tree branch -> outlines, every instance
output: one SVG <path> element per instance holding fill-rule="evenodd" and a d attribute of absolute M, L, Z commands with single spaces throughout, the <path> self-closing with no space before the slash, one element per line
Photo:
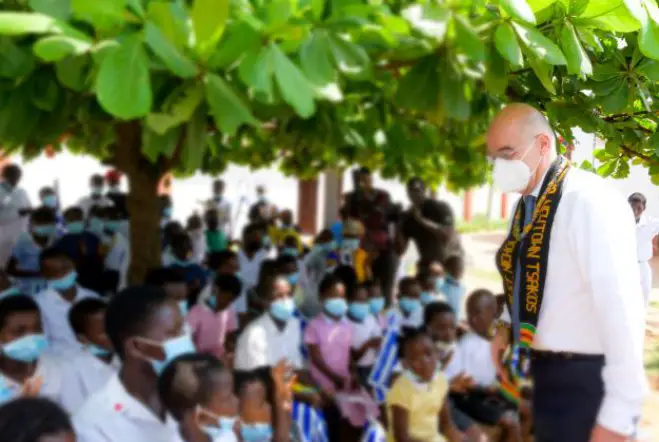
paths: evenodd
<path fill-rule="evenodd" d="M 651 157 L 642 153 L 636 151 L 626 146 L 622 145 L 620 147 L 623 152 L 629 157 L 638 158 L 651 165 L 659 165 L 659 161 L 658 161 Z"/>
<path fill-rule="evenodd" d="M 602 120 L 609 122 L 616 121 L 621 119 L 626 120 L 630 118 L 636 117 L 649 116 L 655 116 L 659 115 L 659 109 L 654 111 L 642 111 L 629 114 L 616 114 L 603 117 L 602 116 Z"/>

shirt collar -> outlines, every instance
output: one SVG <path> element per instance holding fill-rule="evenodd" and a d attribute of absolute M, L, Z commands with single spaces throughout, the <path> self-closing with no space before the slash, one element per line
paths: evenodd
<path fill-rule="evenodd" d="M 547 168 L 542 175 L 540 180 L 538 182 L 533 190 L 528 196 L 532 196 L 536 198 L 538 197 L 543 184 L 550 168 Z"/>
<path fill-rule="evenodd" d="M 326 324 L 338 324 L 343 323 L 346 319 L 346 317 L 344 316 L 338 320 L 335 319 L 329 316 L 324 312 L 322 314 L 323 320 L 324 320 Z"/>
<path fill-rule="evenodd" d="M 120 413 L 134 419 L 158 423 L 165 426 L 175 426 L 173 419 L 169 414 L 166 414 L 164 423 L 143 404 L 129 393 L 125 388 L 119 377 L 119 374 L 115 374 L 106 385 L 107 403 L 111 406 L 113 411 Z"/>

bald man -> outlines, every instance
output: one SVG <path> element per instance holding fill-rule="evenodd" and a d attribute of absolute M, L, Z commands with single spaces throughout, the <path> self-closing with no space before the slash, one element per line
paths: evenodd
<path fill-rule="evenodd" d="M 535 442 L 625 442 L 635 433 L 647 387 L 643 364 L 644 307 L 636 256 L 635 222 L 632 212 L 621 194 L 600 177 L 573 167 L 556 153 L 556 139 L 549 123 L 539 111 L 525 104 L 513 104 L 502 110 L 494 119 L 487 135 L 488 153 L 494 163 L 493 180 L 502 191 L 521 194 L 508 236 L 497 255 L 497 264 L 503 279 L 507 303 L 502 322 L 495 332 L 492 349 L 502 379 L 502 391 L 514 400 L 519 392 L 513 372 L 534 381 L 533 401 Z M 517 362 L 509 372 L 498 361 L 501 351 L 511 340 Z"/>

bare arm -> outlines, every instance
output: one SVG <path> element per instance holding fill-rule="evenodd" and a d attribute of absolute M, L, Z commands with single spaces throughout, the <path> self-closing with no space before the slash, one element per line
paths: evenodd
<path fill-rule="evenodd" d="M 407 409 L 395 405 L 391 407 L 392 420 L 391 425 L 395 442 L 424 442 L 409 435 L 409 413 Z"/>
<path fill-rule="evenodd" d="M 396 253 L 400 256 L 404 254 L 408 246 L 409 238 L 404 234 L 403 227 L 404 221 L 400 222 L 396 225 L 395 238 L 394 245 Z"/>
<path fill-rule="evenodd" d="M 440 427 L 442 434 L 446 437 L 449 442 L 461 442 L 463 439 L 461 434 L 453 422 L 447 400 L 445 400 L 439 414 L 439 419 Z"/>
<path fill-rule="evenodd" d="M 434 222 L 427 218 L 423 217 L 420 210 L 414 208 L 413 215 L 418 222 L 424 227 L 431 231 L 436 235 L 441 238 L 445 239 L 450 238 L 454 235 L 455 231 L 454 226 L 448 225 L 442 225 Z"/>

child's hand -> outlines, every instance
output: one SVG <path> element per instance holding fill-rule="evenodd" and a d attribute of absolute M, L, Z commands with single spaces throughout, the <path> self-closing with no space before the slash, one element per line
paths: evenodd
<path fill-rule="evenodd" d="M 22 387 L 21 396 L 24 397 L 35 397 L 39 396 L 43 382 L 43 378 L 40 376 L 30 378 L 26 379 Z"/>
<path fill-rule="evenodd" d="M 464 373 L 460 373 L 450 381 L 450 391 L 456 393 L 460 393 L 464 394 L 474 387 L 474 382 L 472 378 Z"/>
<path fill-rule="evenodd" d="M 283 358 L 276 366 L 271 369 L 271 373 L 275 389 L 275 395 L 278 401 L 282 403 L 285 410 L 289 411 L 292 409 L 293 395 L 292 389 L 293 385 L 297 379 L 296 375 L 292 373 L 292 368 Z"/>

